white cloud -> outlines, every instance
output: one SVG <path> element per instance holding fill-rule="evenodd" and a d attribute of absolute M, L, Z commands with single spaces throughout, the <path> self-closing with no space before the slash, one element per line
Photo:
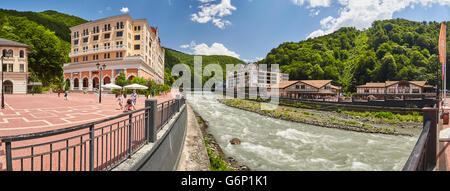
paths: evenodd
<path fill-rule="evenodd" d="M 256 58 L 246 59 L 241 59 L 245 62 L 248 63 L 252 63 L 260 61 L 264 59 L 265 58 L 259 57 L 254 57 Z"/>
<path fill-rule="evenodd" d="M 444 6 L 450 6 L 450 0 L 336 0 L 343 8 L 339 10 L 337 17 L 328 16 L 320 21 L 321 28 L 309 34 L 307 38 L 312 38 L 332 33 L 342 27 L 353 27 L 360 29 L 369 28 L 375 20 L 391 19 L 394 13 L 409 7 L 414 7 L 415 4 L 419 4 L 430 7 L 433 4 L 437 3 Z M 306 2 L 303 0 L 293 0 L 294 3 L 298 5 L 302 5 Z M 313 7 L 312 0 L 310 2 L 310 6 Z M 313 5 L 321 4 L 317 2 Z"/>
<path fill-rule="evenodd" d="M 223 44 L 219 43 L 214 43 L 210 46 L 204 43 L 200 44 L 197 45 L 193 40 L 190 44 L 181 45 L 180 48 L 185 49 L 191 49 L 195 55 L 223 55 L 238 58 L 241 56 L 235 52 L 232 51 L 225 47 Z"/>
<path fill-rule="evenodd" d="M 122 7 L 120 10 L 120 12 L 125 13 L 129 13 L 130 11 L 128 7 Z"/>
<path fill-rule="evenodd" d="M 180 45 L 180 48 L 185 49 L 189 48 L 190 47 L 187 43 L 186 45 Z"/>
<path fill-rule="evenodd" d="M 225 19 L 222 18 L 226 16 L 232 15 L 232 11 L 235 11 L 237 8 L 232 5 L 231 4 L 231 0 L 223 0 L 218 4 L 211 4 L 217 0 L 197 0 L 202 4 L 199 6 L 200 10 L 198 13 L 195 13 L 191 15 L 191 20 L 195 22 L 202 23 L 206 23 L 211 21 L 213 23 L 218 27 L 223 30 L 227 25 L 231 25 L 231 22 Z"/>
<path fill-rule="evenodd" d="M 306 2 L 310 5 L 308 7 L 314 8 L 315 7 L 329 7 L 331 3 L 331 0 L 290 0 L 295 4 L 301 6 L 305 4 Z"/>

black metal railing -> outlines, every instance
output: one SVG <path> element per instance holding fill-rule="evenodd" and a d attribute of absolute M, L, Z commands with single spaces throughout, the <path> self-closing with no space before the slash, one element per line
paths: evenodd
<path fill-rule="evenodd" d="M 156 100 L 146 100 L 146 107 L 135 111 L 122 114 L 116 116 L 85 124 L 51 131 L 16 136 L 2 137 L 1 142 L 5 143 L 6 165 L 8 171 L 91 171 L 110 170 L 114 168 L 131 156 L 147 143 L 156 141 L 156 135 L 185 104 L 185 99 L 183 98 L 157 104 Z M 159 119 L 158 123 L 152 122 L 151 119 Z"/>
<path fill-rule="evenodd" d="M 437 137 L 438 121 L 438 117 L 439 109 L 435 107 L 436 108 L 424 108 L 423 121 L 423 129 L 421 134 L 414 148 L 403 169 L 403 171 L 431 171 L 435 169 L 437 158 Z"/>

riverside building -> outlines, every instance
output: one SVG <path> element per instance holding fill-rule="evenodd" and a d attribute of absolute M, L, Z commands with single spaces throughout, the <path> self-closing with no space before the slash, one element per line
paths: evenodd
<path fill-rule="evenodd" d="M 159 33 L 158 29 L 149 25 L 146 19 L 133 20 L 130 15 L 127 14 L 118 16 L 106 18 L 71 27 L 71 52 L 69 56 L 72 62 L 64 64 L 63 69 L 66 82 L 70 84 L 70 90 L 75 91 L 80 90 L 89 91 L 93 91 L 99 88 L 100 78 L 103 84 L 114 83 L 120 73 L 124 73 L 127 79 L 131 80 L 135 77 L 142 77 L 146 79 L 152 80 L 159 84 L 164 84 L 164 58 L 165 52 L 160 43 Z M 106 65 L 101 77 L 97 64 Z"/>
<path fill-rule="evenodd" d="M 273 85 L 288 81 L 290 76 L 279 71 L 269 71 L 271 69 L 269 68 L 265 71 L 260 69 L 258 63 L 250 63 L 242 66 L 239 71 L 232 72 L 230 71 L 226 73 L 226 82 L 227 88 L 235 89 L 242 88 L 251 88 L 249 87 L 258 88 L 270 88 L 271 85 Z"/>
<path fill-rule="evenodd" d="M 367 83 L 364 85 L 357 86 L 357 94 L 354 95 L 354 99 L 359 100 L 411 100 L 434 99 L 436 96 L 436 91 L 434 87 L 430 85 L 427 85 L 427 81 L 387 81 L 383 83 Z"/>
<path fill-rule="evenodd" d="M 280 97 L 285 98 L 297 99 L 306 100 L 331 101 L 338 101 L 341 93 L 341 88 L 336 86 L 332 85 L 332 80 L 297 80 L 295 81 L 288 81 L 278 84 L 273 88 L 278 88 L 279 93 Z"/>
<path fill-rule="evenodd" d="M 28 65 L 28 51 L 31 46 L 24 44 L 1 38 L 0 39 L 0 44 L 1 56 L 3 56 L 3 65 L 1 69 L 3 73 L 3 86 L 4 87 L 0 87 L 0 91 L 2 91 L 2 88 L 5 87 L 4 94 L 27 94 L 27 87 Z"/>

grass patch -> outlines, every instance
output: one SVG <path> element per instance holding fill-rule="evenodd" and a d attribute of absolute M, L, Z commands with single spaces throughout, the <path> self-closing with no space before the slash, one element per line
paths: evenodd
<path fill-rule="evenodd" d="M 205 143 L 206 147 L 210 162 L 210 170 L 213 171 L 235 171 L 235 169 L 229 167 L 227 163 L 223 160 L 223 156 L 220 155 L 222 154 L 216 153 L 211 149 L 209 141 L 205 138 Z"/>

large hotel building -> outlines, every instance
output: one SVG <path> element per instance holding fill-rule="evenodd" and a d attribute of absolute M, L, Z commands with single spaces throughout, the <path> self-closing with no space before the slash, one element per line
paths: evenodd
<path fill-rule="evenodd" d="M 126 14 L 85 23 L 71 28 L 71 52 L 70 54 L 71 62 L 63 65 L 65 81 L 70 83 L 70 90 L 75 91 L 79 90 L 92 91 L 99 88 L 100 79 L 100 72 L 96 64 L 106 65 L 106 67 L 102 72 L 102 84 L 114 83 L 116 78 L 120 73 L 124 73 L 126 77 L 131 80 L 135 77 L 141 77 L 152 80 L 160 84 L 164 84 L 164 56 L 165 52 L 160 43 L 158 28 L 151 27 L 146 19 L 133 20 L 130 15 Z"/>

